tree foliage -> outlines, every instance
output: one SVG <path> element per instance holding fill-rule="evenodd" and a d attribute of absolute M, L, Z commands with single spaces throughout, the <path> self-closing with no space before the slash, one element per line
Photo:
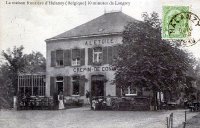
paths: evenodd
<path fill-rule="evenodd" d="M 2 52 L 2 54 L 6 61 L 4 65 L 3 63 L 4 68 L 6 66 L 7 71 L 7 75 L 8 77 L 4 80 L 10 80 L 13 86 L 11 87 L 13 87 L 15 91 L 14 90 L 14 95 L 16 95 L 17 85 L 17 77 L 19 72 L 23 72 L 25 67 L 27 63 L 24 58 L 23 50 L 24 48 L 23 46 L 17 47 L 16 46 L 11 50 L 10 48 L 5 51 Z"/>
<path fill-rule="evenodd" d="M 5 51 L 2 52 L 2 56 L 4 57 L 5 61 L 3 62 L 2 63 L 0 67 L 0 83 L 1 81 L 0 90 L 1 88 L 0 93 L 0 102 L 4 102 L 2 104 L 4 103 L 4 105 L 7 104 L 6 106 L 11 103 L 13 94 L 14 95 L 16 95 L 17 91 L 17 82 L 18 74 L 23 73 L 33 73 L 44 72 L 46 68 L 46 61 L 42 54 L 39 52 L 33 52 L 29 54 L 24 54 L 23 52 L 24 48 L 23 46 L 17 47 L 16 46 L 12 49 L 10 49 L 10 48 Z"/>
<path fill-rule="evenodd" d="M 46 68 L 46 60 L 44 56 L 39 52 L 34 52 L 34 51 L 30 54 L 25 54 L 25 56 L 24 56 L 26 60 L 27 63 L 25 68 L 24 72 L 28 73 L 32 73 L 45 72 Z"/>
<path fill-rule="evenodd" d="M 200 93 L 200 60 L 198 60 L 197 65 L 196 64 L 194 72 L 195 74 L 196 80 L 196 84 L 197 88 L 199 91 Z"/>
<path fill-rule="evenodd" d="M 9 67 L 6 65 L 2 65 L 0 68 L 0 84 L 1 82 L 0 87 L 0 108 L 10 108 L 12 104 L 12 98 L 11 98 L 13 95 L 14 89 L 13 91 L 12 83 L 10 79 L 8 79 L 9 77 Z"/>
<path fill-rule="evenodd" d="M 146 13 L 143 14 L 144 21 L 135 22 L 133 23 L 129 23 L 125 28 L 123 35 L 123 44 L 119 48 L 119 56 L 116 60 L 114 65 L 116 68 L 115 81 L 116 85 L 122 88 L 126 88 L 131 83 L 139 87 L 147 87 L 151 89 L 159 91 L 168 90 L 172 91 L 179 90 L 185 86 L 187 74 L 186 73 L 188 69 L 191 65 L 192 60 L 187 52 L 174 45 L 170 42 L 165 40 L 162 40 L 161 36 L 160 21 L 157 13 L 153 12 L 150 16 Z"/>

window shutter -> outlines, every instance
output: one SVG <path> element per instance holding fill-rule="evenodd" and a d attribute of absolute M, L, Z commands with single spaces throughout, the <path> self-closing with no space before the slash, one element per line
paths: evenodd
<path fill-rule="evenodd" d="M 56 93 L 55 86 L 55 77 L 50 77 L 50 96 L 53 96 L 54 94 L 55 91 Z"/>
<path fill-rule="evenodd" d="M 80 79 L 80 96 L 84 96 L 85 92 L 85 76 L 83 74 Z"/>
<path fill-rule="evenodd" d="M 113 53 L 112 48 L 110 45 L 108 48 L 108 64 L 112 64 L 113 60 L 112 51 Z"/>
<path fill-rule="evenodd" d="M 51 51 L 51 67 L 55 67 L 56 61 L 56 51 Z"/>
<path fill-rule="evenodd" d="M 80 57 L 81 60 L 81 66 L 85 65 L 85 49 L 81 49 L 81 56 L 80 54 L 81 58 Z"/>
<path fill-rule="evenodd" d="M 88 48 L 88 65 L 92 65 L 93 63 L 93 49 L 92 48 Z"/>
<path fill-rule="evenodd" d="M 65 76 L 64 79 L 64 94 L 63 92 L 64 96 L 71 96 L 71 80 L 70 76 Z"/>
<path fill-rule="evenodd" d="M 117 97 L 121 96 L 121 87 L 120 89 L 117 85 L 116 87 L 116 96 L 119 96 Z"/>
<path fill-rule="evenodd" d="M 114 59 L 118 57 L 118 50 L 119 46 L 114 46 L 112 52 L 112 58 Z"/>
<path fill-rule="evenodd" d="M 107 55 L 108 57 L 108 52 L 107 51 L 108 47 L 103 47 L 103 64 L 107 64 L 108 63 L 107 58 L 108 60 Z"/>
<path fill-rule="evenodd" d="M 64 65 L 67 66 L 71 66 L 71 50 L 65 50 L 64 53 Z"/>

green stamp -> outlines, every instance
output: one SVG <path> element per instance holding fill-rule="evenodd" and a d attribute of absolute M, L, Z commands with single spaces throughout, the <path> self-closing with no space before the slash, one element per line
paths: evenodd
<path fill-rule="evenodd" d="M 191 34 L 190 24 L 189 19 L 190 16 L 188 12 L 189 12 L 189 6 L 163 6 L 162 23 L 162 38 L 165 39 L 184 39 L 188 38 Z"/>

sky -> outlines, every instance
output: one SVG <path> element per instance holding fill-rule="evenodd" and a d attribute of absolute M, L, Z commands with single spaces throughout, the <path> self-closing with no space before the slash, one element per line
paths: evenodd
<path fill-rule="evenodd" d="M 41 52 L 46 57 L 46 46 L 45 39 L 51 38 L 75 27 L 91 20 L 107 12 L 115 10 L 116 11 L 122 10 L 122 12 L 138 20 L 142 20 L 141 15 L 144 11 L 150 13 L 154 11 L 158 13 L 161 19 L 162 17 L 162 6 L 167 5 L 189 5 L 193 13 L 197 14 L 200 18 L 200 0 L 138 0 L 116 0 L 116 2 L 130 2 L 130 5 L 91 5 L 83 6 L 63 5 L 65 6 L 57 5 L 36 5 L 8 4 L 8 2 L 15 2 L 18 0 L 7 0 L 7 5 L 5 0 L 1 0 L 0 3 L 0 50 L 4 50 L 8 48 L 12 48 L 14 46 L 18 46 L 22 45 L 25 47 L 24 52 L 26 53 L 30 53 L 33 51 L 37 51 Z M 200 42 L 196 42 L 198 43 L 186 49 L 193 53 L 195 57 L 200 58 Z M 49 0 L 20 0 L 21 2 L 25 1 L 34 2 L 45 2 Z M 53 3 L 55 1 L 60 2 L 66 2 L 66 0 L 52 0 Z M 73 2 L 82 1 L 80 0 L 67 0 Z M 115 2 L 115 0 L 102 0 L 106 2 L 111 1 Z M 89 0 L 85 2 L 91 1 L 97 2 L 97 0 Z M 200 39 L 200 33 L 199 36 Z"/>

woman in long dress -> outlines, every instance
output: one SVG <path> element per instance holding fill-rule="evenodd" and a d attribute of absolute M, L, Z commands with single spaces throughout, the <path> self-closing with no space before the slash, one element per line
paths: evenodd
<path fill-rule="evenodd" d="M 64 109 L 65 107 L 64 106 L 64 102 L 63 104 L 64 97 L 62 92 L 60 92 L 58 96 L 59 106 L 58 110 L 59 109 Z"/>

